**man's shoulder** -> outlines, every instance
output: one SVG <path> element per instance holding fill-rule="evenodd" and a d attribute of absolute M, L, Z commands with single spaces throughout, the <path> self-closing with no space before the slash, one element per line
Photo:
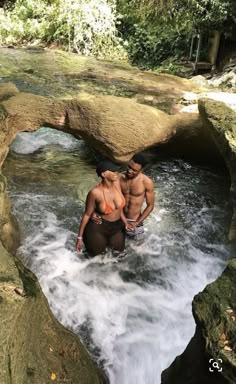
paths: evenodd
<path fill-rule="evenodd" d="M 154 184 L 152 179 L 148 176 L 144 174 L 143 175 L 143 182 L 146 187 L 153 187 Z"/>

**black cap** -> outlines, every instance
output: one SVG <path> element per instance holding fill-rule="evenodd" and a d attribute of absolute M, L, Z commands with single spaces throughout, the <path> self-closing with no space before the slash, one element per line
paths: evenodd
<path fill-rule="evenodd" d="M 109 161 L 102 161 L 97 165 L 96 172 L 99 177 L 102 173 L 108 170 L 114 172 L 118 171 L 120 168 L 119 166 Z"/>

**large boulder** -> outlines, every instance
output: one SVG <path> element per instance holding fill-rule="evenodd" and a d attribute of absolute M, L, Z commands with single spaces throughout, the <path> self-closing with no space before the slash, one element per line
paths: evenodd
<path fill-rule="evenodd" d="M 170 367 L 163 371 L 161 384 L 235 384 L 236 372 L 236 268 L 236 259 L 233 259 L 228 265 L 222 275 L 214 283 L 210 284 L 200 293 L 194 297 L 193 306 L 193 313 L 196 323 L 196 331 L 194 335 L 183 354 L 177 357 Z M 215 361 L 218 365 L 218 368 L 214 363 Z"/>
<path fill-rule="evenodd" d="M 169 113 L 174 113 L 178 108 L 179 102 L 185 92 L 198 92 L 202 90 L 199 86 L 195 86 L 191 80 L 173 75 L 141 70 L 123 61 L 111 60 L 97 60 L 91 56 L 83 56 L 63 51 L 44 49 L 38 46 L 32 46 L 27 49 L 11 49 L 0 47 L 1 62 L 0 73 L 1 78 L 11 78 L 18 83 L 21 91 L 29 93 L 33 92 L 44 96 L 52 95 L 57 98 L 77 98 L 79 94 L 86 92 L 89 94 L 108 94 L 116 96 L 136 98 L 138 102 L 155 106 L 159 109 Z"/>
<path fill-rule="evenodd" d="M 236 241 L 236 112 L 222 102 L 206 99 L 199 99 L 199 110 L 203 125 L 209 132 L 227 166 L 231 179 L 230 197 L 232 202 L 233 212 L 229 235 L 229 239 L 232 241 Z"/>
<path fill-rule="evenodd" d="M 21 262 L 8 253 L 0 241 L 0 338 L 1 342 L 0 365 L 0 382 L 6 384 L 39 384 L 53 382 L 63 382 L 79 384 L 101 384 L 107 382 L 101 372 L 95 365 L 77 336 L 62 326 L 53 316 L 50 310 L 46 299 L 42 292 L 35 276 L 21 264 Z"/>
<path fill-rule="evenodd" d="M 139 104 L 135 101 L 131 99 L 108 96 L 87 96 L 89 97 L 77 100 L 73 100 L 68 104 L 67 111 L 68 120 L 67 121 L 68 126 L 74 131 L 77 129 L 81 137 L 93 147 L 106 156 L 117 161 L 126 161 L 130 159 L 133 154 L 158 144 L 166 140 L 175 133 L 176 128 L 174 122 L 169 115 L 155 108 Z"/>
<path fill-rule="evenodd" d="M 71 100 L 57 100 L 26 93 L 19 93 L 3 101 L 0 105 L 0 165 L 2 164 L 7 154 L 9 146 L 16 134 L 23 131 L 32 131 L 44 126 L 50 127 L 68 132 L 78 138 L 82 138 L 105 156 L 120 162 L 129 160 L 133 154 L 167 141 L 180 128 L 201 125 L 198 114 L 182 113 L 171 116 L 150 106 L 142 105 L 131 99 L 111 96 L 85 96 Z"/>

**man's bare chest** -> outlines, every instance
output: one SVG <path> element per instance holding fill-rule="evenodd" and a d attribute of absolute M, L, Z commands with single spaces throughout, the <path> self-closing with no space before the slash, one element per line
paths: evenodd
<path fill-rule="evenodd" d="M 135 197 L 139 197 L 144 196 L 145 192 L 145 188 L 142 181 L 140 180 L 135 181 L 137 180 L 130 179 L 132 180 L 122 180 L 121 185 L 121 189 L 123 194 L 125 195 L 129 195 Z"/>

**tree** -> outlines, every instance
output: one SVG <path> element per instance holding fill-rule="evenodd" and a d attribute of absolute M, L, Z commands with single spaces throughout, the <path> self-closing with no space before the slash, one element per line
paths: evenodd
<path fill-rule="evenodd" d="M 115 0 L 17 0 L 12 7 L 7 6 L 4 10 L 0 8 L 0 43 L 5 44 L 15 44 L 28 43 L 37 40 L 46 44 L 55 43 L 64 48 L 86 55 L 94 55 L 102 57 L 111 55 L 124 57 L 125 52 L 120 43 L 120 40 L 117 34 L 116 23 L 117 16 Z"/>
<path fill-rule="evenodd" d="M 225 26 L 225 22 L 236 23 L 236 4 L 235 0 L 165 0 L 167 1 L 159 0 L 138 0 L 139 8 L 145 14 L 148 19 L 152 20 L 156 17 L 160 16 L 167 21 L 173 21 L 180 24 L 185 20 L 195 29 L 207 30 L 209 29 L 221 29 Z"/>
<path fill-rule="evenodd" d="M 130 57 L 133 62 L 145 68 L 152 68 L 158 66 L 166 59 L 171 58 L 172 61 L 179 57 L 185 56 L 189 50 L 191 36 L 193 32 L 202 32 L 216 29 L 231 34 L 232 25 L 235 25 L 236 19 L 236 0 L 130 0 L 118 0 L 118 9 L 122 16 L 120 30 L 123 38 L 127 40 L 127 49 Z"/>

